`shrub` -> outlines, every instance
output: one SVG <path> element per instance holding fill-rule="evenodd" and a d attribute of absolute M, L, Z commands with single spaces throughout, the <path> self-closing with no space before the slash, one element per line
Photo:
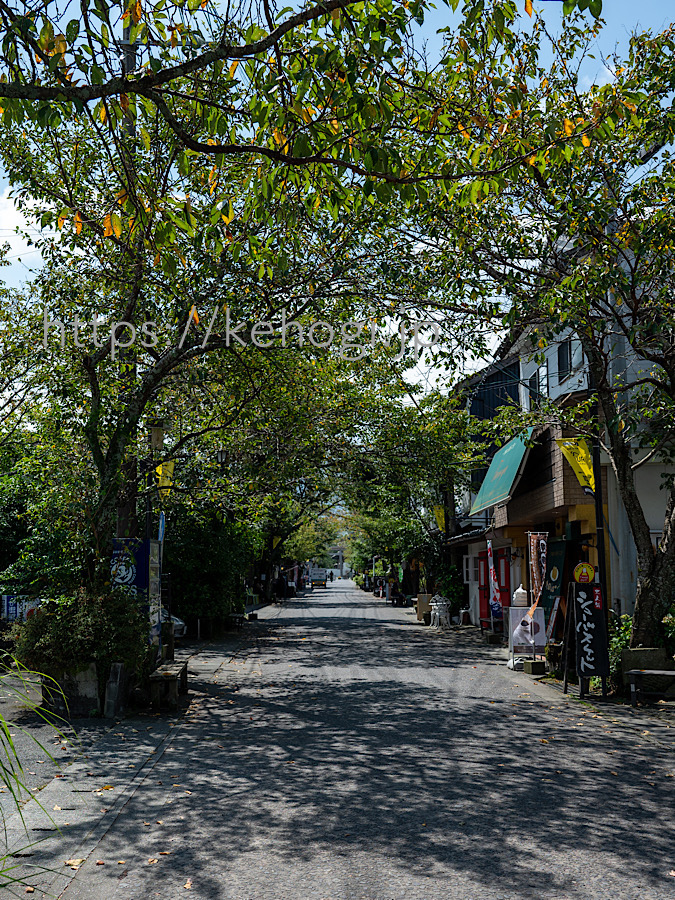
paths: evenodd
<path fill-rule="evenodd" d="M 149 624 L 135 597 L 125 591 L 96 594 L 89 594 L 82 590 L 73 595 L 59 597 L 45 602 L 29 616 L 26 621 L 15 626 L 13 633 L 16 659 L 28 668 L 56 678 L 65 672 L 74 672 L 86 668 L 92 661 L 96 663 L 99 682 L 99 693 L 103 696 L 111 665 L 115 662 L 123 662 L 129 675 L 135 673 L 145 662 L 147 655 Z"/>
<path fill-rule="evenodd" d="M 609 642 L 610 681 L 617 690 L 622 690 L 623 684 L 622 680 L 621 657 L 622 650 L 629 648 L 632 628 L 632 618 L 628 615 L 623 615 L 617 620 L 614 616 L 610 619 Z"/>
<path fill-rule="evenodd" d="M 665 645 L 668 654 L 671 655 L 675 654 L 675 605 L 673 605 L 663 620 Z"/>

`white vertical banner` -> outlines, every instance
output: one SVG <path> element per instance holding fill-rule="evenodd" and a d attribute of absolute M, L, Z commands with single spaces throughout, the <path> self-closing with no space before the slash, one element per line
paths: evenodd
<path fill-rule="evenodd" d="M 500 590 L 497 575 L 494 564 L 492 543 L 489 539 L 487 542 L 487 549 L 489 576 L 489 602 L 491 618 L 497 618 L 501 619 L 503 616 L 503 610 L 500 598 Z"/>

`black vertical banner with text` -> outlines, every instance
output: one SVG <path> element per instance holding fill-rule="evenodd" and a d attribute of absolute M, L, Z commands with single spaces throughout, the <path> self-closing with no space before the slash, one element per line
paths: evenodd
<path fill-rule="evenodd" d="M 599 584 L 575 584 L 574 588 L 577 673 L 579 677 L 609 676 L 609 663 L 606 630 L 604 618 L 602 590 Z"/>

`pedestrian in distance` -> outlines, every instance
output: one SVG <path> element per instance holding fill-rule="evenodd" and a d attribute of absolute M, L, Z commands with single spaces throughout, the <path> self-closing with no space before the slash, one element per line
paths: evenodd
<path fill-rule="evenodd" d="M 281 572 L 275 583 L 275 587 L 276 603 L 281 604 L 285 602 L 287 590 L 286 580 L 284 575 Z"/>

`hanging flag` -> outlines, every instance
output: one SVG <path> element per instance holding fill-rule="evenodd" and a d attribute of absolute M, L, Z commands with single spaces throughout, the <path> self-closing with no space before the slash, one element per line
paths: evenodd
<path fill-rule="evenodd" d="M 593 495 L 595 490 L 595 486 L 591 453 L 587 441 L 583 438 L 564 438 L 555 440 L 562 452 L 574 471 L 577 478 L 584 491 L 588 494 Z"/>
<path fill-rule="evenodd" d="M 445 533 L 445 512 L 444 507 L 440 506 L 434 506 L 434 514 L 436 522 L 438 527 L 441 532 Z"/>
<path fill-rule="evenodd" d="M 534 602 L 528 613 L 531 617 L 539 602 L 546 577 L 547 561 L 547 552 L 548 532 L 543 533 L 529 533 L 530 568 L 532 584 L 532 593 L 534 598 Z"/>
<path fill-rule="evenodd" d="M 158 479 L 158 484 L 160 497 L 164 499 L 168 496 L 169 491 L 173 484 L 173 476 L 175 461 L 171 460 L 160 464 L 156 467 L 156 471 Z"/>
<path fill-rule="evenodd" d="M 487 545 L 488 564 L 490 589 L 489 600 L 491 618 L 500 619 L 503 617 L 503 610 L 500 598 L 500 591 L 499 584 L 493 558 L 492 542 L 488 540 Z"/>

